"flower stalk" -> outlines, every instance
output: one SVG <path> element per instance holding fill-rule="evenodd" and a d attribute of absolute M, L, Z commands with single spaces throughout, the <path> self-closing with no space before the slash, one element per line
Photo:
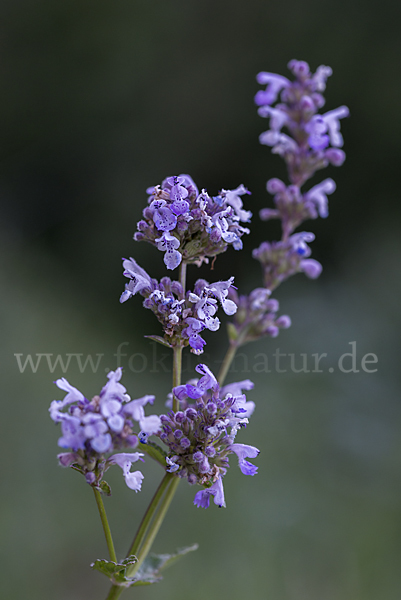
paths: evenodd
<path fill-rule="evenodd" d="M 98 509 L 103 529 L 105 536 L 110 558 L 112 561 L 117 562 L 117 559 L 113 541 L 110 527 L 108 521 L 104 505 L 100 491 L 93 486 L 93 489 Z"/>

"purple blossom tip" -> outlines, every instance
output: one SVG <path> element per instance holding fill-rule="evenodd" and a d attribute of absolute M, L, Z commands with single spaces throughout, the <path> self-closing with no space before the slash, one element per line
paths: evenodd
<path fill-rule="evenodd" d="M 317 261 L 313 259 L 305 259 L 300 262 L 300 267 L 303 272 L 311 279 L 315 279 L 319 277 L 322 271 L 322 265 Z"/>

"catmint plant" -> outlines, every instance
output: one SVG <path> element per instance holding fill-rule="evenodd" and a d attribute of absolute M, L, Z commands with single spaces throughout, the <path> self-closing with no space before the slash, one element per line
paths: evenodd
<path fill-rule="evenodd" d="M 51 402 L 50 418 L 61 427 L 59 465 L 77 470 L 93 490 L 105 535 L 110 559 L 96 560 L 91 566 L 108 577 L 112 583 L 107 600 L 117 599 L 126 588 L 160 581 L 160 572 L 174 559 L 196 548 L 191 546 L 171 555 L 149 555 L 150 550 L 181 480 L 195 487 L 194 506 L 207 509 L 211 500 L 219 507 L 226 507 L 223 482 L 232 459 L 244 475 L 254 476 L 259 468 L 250 460 L 257 459 L 260 450 L 249 443 L 248 430 L 243 431 L 255 409 L 255 403 L 245 397 L 254 385 L 248 380 L 224 384 L 237 349 L 243 344 L 264 337 L 275 337 L 291 325 L 290 317 L 279 313 L 279 302 L 271 294 L 286 278 L 302 272 L 313 280 L 321 274 L 322 266 L 311 257 L 310 243 L 316 238 L 312 232 L 295 230 L 306 220 L 328 216 L 328 196 L 335 191 L 335 183 L 330 177 L 304 191 L 303 186 L 315 173 L 329 165 L 340 166 L 345 158 L 339 120 L 349 115 L 346 106 L 319 114 L 325 103 L 323 95 L 331 69 L 322 65 L 312 74 L 306 62 L 293 60 L 288 65 L 294 79 L 266 72 L 259 73 L 256 80 L 267 87 L 255 95 L 259 115 L 269 120 L 269 129 L 260 136 L 260 142 L 284 159 L 288 170 L 288 184 L 274 177 L 267 182 L 267 190 L 273 197 L 274 207 L 260 210 L 261 220 L 280 219 L 282 233 L 281 240 L 264 242 L 252 253 L 262 266 L 262 283 L 248 294 L 240 294 L 234 284 L 234 273 L 228 273 L 224 281 L 196 280 L 190 290 L 186 284 L 187 265 L 199 267 L 223 252 L 242 250 L 242 236 L 250 233 L 248 226 L 253 213 L 243 205 L 250 193 L 242 184 L 232 190 L 222 189 L 214 196 L 198 188 L 189 175 L 171 176 L 147 190 L 148 199 L 133 239 L 150 243 L 163 254 L 163 261 L 168 271 L 176 271 L 175 279 L 165 276 L 158 282 L 133 258 L 123 259 L 123 274 L 128 280 L 119 302 L 133 301 L 133 310 L 141 295 L 143 307 L 152 311 L 160 325 L 160 335 L 146 336 L 171 349 L 173 354 L 172 386 L 167 395 L 165 414 L 145 414 L 156 398 L 151 394 L 132 400 L 121 382 L 122 368 L 109 372 L 107 382 L 98 395 L 88 398 L 63 377 L 54 383 L 67 394 L 64 399 Z M 121 468 L 126 485 L 135 492 L 140 492 L 144 475 L 136 466 L 143 463 L 145 456 L 159 462 L 163 476 L 124 559 L 118 560 L 102 497 L 112 493 L 104 477 L 108 469 L 116 465 Z M 206 364 L 200 362 L 195 369 L 198 376 L 185 383 L 181 381 L 182 352 L 186 348 L 195 355 L 202 355 L 206 343 L 204 333 L 219 331 L 222 312 L 233 319 L 228 324 L 229 346 L 217 378 Z"/>

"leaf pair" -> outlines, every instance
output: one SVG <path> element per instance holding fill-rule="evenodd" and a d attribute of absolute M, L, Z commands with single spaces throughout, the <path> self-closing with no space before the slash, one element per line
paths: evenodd
<path fill-rule="evenodd" d="M 105 575 L 111 580 L 113 584 L 127 588 L 132 586 L 149 585 L 157 582 L 161 580 L 161 571 L 170 566 L 177 560 L 188 553 L 197 550 L 199 545 L 195 544 L 191 546 L 179 549 L 173 554 L 150 554 L 145 560 L 133 578 L 127 575 L 129 568 L 137 562 L 137 557 L 132 555 L 125 559 L 120 563 L 99 559 L 91 564 L 91 568 L 97 570 Z"/>

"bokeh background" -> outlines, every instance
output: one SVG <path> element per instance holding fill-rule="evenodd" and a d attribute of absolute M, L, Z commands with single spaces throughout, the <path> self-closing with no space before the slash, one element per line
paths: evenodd
<path fill-rule="evenodd" d="M 189 275 L 215 279 L 235 275 L 237 285 L 245 292 L 260 284 L 259 264 L 251 259 L 251 249 L 278 234 L 273 225 L 260 223 L 257 212 L 270 202 L 264 183 L 273 176 L 286 177 L 282 161 L 258 144 L 258 134 L 267 128 L 253 106 L 256 73 L 263 69 L 284 74 L 290 58 L 307 60 L 313 69 L 324 63 L 334 68 L 326 90 L 327 110 L 347 103 L 352 117 L 342 122 L 347 160 L 341 169 L 330 168 L 316 175 L 313 184 L 328 176 L 336 178 L 337 190 L 330 198 L 330 218 L 305 224 L 317 234 L 312 255 L 324 264 L 323 275 L 315 282 L 298 275 L 276 292 L 283 312 L 292 315 L 293 327 L 275 340 L 263 340 L 246 348 L 229 380 L 252 378 L 256 385 L 248 397 L 258 404 L 253 421 L 239 441 L 261 447 L 258 477 L 245 478 L 234 465 L 225 480 L 227 509 L 196 509 L 192 504 L 194 489 L 182 484 L 154 549 L 162 553 L 198 541 L 201 548 L 166 572 L 164 583 L 127 592 L 125 597 L 146 600 L 242 598 L 282 600 L 391 600 L 400 598 L 401 571 L 400 426 L 401 409 L 396 388 L 398 378 L 400 261 L 399 119 L 400 5 L 392 0 L 283 1 L 239 0 L 89 1 L 1 0 L 0 101 L 1 153 L 0 189 L 2 354 L 1 442 L 1 597 L 10 600 L 92 600 L 104 597 L 108 582 L 88 567 L 91 561 L 107 554 L 92 493 L 77 473 L 56 466 L 58 432 L 46 413 L 50 400 L 63 397 L 52 382 L 64 374 L 59 366 L 51 373 L 45 363 L 21 373 L 14 354 L 102 354 L 99 370 L 80 372 L 73 358 L 65 377 L 90 397 L 105 383 L 105 368 L 114 368 L 116 348 L 125 341 L 124 382 L 133 398 L 155 392 L 160 412 L 171 383 L 168 360 L 154 367 L 153 347 L 142 336 L 159 333 L 157 322 L 142 309 L 139 297 L 121 306 L 117 301 L 124 285 L 120 257 L 132 255 L 156 278 L 164 274 L 161 252 L 131 240 L 146 200 L 145 189 L 171 174 L 188 173 L 211 193 L 243 183 L 252 191 L 248 206 L 254 213 L 251 233 L 241 254 L 231 250 L 218 259 L 214 273 L 206 267 Z M 136 495 L 125 486 L 119 470 L 108 472 L 114 495 L 106 503 L 120 556 L 125 553 L 141 515 L 160 478 L 160 466 L 146 462 L 143 491 Z M 281 353 L 329 354 L 323 373 L 288 372 L 254 373 L 257 353 L 271 357 L 278 348 Z M 226 346 L 224 330 L 208 338 L 208 362 L 215 370 Z M 351 348 L 350 342 L 356 342 L 358 372 L 342 373 L 336 360 Z M 361 358 L 368 352 L 378 356 L 377 372 L 361 371 Z M 185 366 L 189 379 L 195 360 Z"/>

